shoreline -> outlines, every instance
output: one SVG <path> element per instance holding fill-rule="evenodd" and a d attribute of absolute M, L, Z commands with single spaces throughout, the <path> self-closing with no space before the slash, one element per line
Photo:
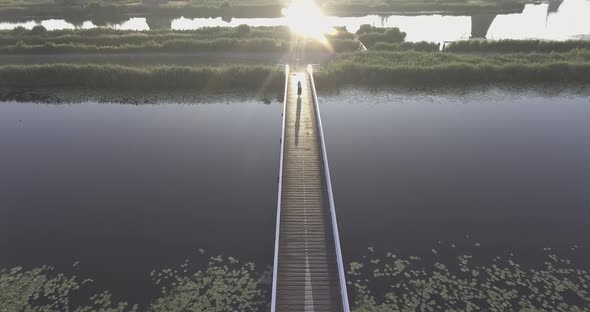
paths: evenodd
<path fill-rule="evenodd" d="M 283 98 L 280 87 L 260 93 L 237 89 L 215 90 L 199 90 L 193 89 L 171 90 L 123 90 L 83 88 L 0 88 L 0 104 L 9 102 L 58 105 L 79 104 L 89 102 L 129 105 L 159 105 L 168 104 L 205 105 L 212 100 L 239 98 L 254 98 L 262 105 L 282 104 Z M 564 93 L 590 97 L 590 88 L 587 83 L 581 82 L 497 82 L 487 83 L 481 82 L 468 84 L 452 83 L 435 83 L 415 85 L 377 85 L 373 86 L 353 84 L 334 86 L 317 86 L 321 96 L 328 96 L 351 90 L 362 90 L 370 92 L 388 92 L 417 94 L 456 94 L 461 95 L 472 92 L 479 93 L 486 90 L 494 89 L 526 95 L 530 93 L 538 93 L 550 97 L 559 97 Z"/>

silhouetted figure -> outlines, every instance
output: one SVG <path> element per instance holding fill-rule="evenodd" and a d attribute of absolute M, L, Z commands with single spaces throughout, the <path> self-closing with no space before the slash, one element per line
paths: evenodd
<path fill-rule="evenodd" d="M 302 88 L 301 81 L 299 81 L 297 85 L 297 91 L 298 97 L 300 97 L 302 93 Z"/>

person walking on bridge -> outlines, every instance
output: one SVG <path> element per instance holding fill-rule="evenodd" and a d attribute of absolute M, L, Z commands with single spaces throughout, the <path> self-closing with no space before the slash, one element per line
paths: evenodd
<path fill-rule="evenodd" d="M 301 97 L 302 91 L 302 86 L 301 81 L 298 81 L 297 87 L 297 91 L 298 97 Z"/>

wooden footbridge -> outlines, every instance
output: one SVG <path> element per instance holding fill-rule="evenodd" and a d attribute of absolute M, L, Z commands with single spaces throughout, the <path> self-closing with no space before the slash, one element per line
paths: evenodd
<path fill-rule="evenodd" d="M 272 293 L 271 312 L 296 311 L 349 311 L 346 283 L 339 238 L 328 163 L 320 114 L 313 76 L 313 68 L 309 65 L 307 70 L 290 72 L 289 66 L 286 66 L 286 75 L 280 162 Z M 302 83 L 302 93 L 300 98 L 297 93 L 297 83 Z"/>

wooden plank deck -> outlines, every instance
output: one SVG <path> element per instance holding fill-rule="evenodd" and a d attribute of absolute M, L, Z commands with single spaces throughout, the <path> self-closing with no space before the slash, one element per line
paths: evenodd
<path fill-rule="evenodd" d="M 276 290 L 276 300 L 274 309 L 278 311 L 343 311 L 340 290 L 336 251 L 332 227 L 322 152 L 309 74 L 303 71 L 290 73 L 286 86 L 285 123 L 283 148 L 282 181 L 278 251 Z M 300 80 L 303 86 L 301 98 L 297 94 L 297 84 Z"/>

